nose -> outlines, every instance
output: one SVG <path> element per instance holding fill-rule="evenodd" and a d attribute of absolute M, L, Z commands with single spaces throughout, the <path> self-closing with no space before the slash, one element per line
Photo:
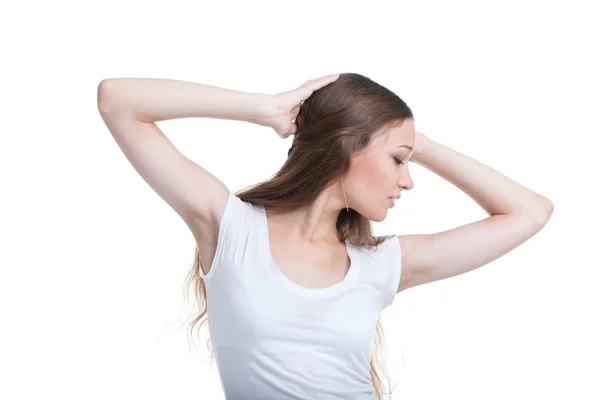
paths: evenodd
<path fill-rule="evenodd" d="M 409 172 L 406 172 L 401 178 L 398 182 L 399 186 L 406 188 L 403 190 L 411 190 L 414 186 L 414 182 Z"/>

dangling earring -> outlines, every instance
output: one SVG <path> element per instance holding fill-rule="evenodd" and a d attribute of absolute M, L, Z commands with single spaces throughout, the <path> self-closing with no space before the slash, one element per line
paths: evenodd
<path fill-rule="evenodd" d="M 347 200 L 346 197 L 344 188 L 343 183 L 342 181 L 342 187 L 345 201 L 346 205 L 346 210 L 349 211 L 348 206 Z"/>

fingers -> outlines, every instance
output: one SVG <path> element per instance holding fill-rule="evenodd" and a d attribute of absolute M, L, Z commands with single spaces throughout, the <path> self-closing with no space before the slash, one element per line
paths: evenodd
<path fill-rule="evenodd" d="M 287 138 L 292 135 L 295 135 L 297 131 L 297 126 L 294 122 L 286 133 L 280 134 L 280 135 L 283 139 Z"/>
<path fill-rule="evenodd" d="M 334 74 L 323 78 L 317 81 L 313 84 L 314 88 L 313 91 L 315 91 L 333 82 L 339 78 L 339 74 Z"/>
<path fill-rule="evenodd" d="M 292 109 L 292 117 L 295 118 L 299 113 L 300 107 L 303 103 L 302 101 L 300 104 Z"/>
<path fill-rule="evenodd" d="M 292 112 L 296 115 L 298 114 L 300 106 L 311 96 L 313 92 L 333 82 L 339 78 L 340 74 L 332 74 L 327 76 L 311 79 L 306 82 L 301 86 L 296 89 L 283 93 L 278 94 L 281 95 L 289 95 L 290 101 L 292 107 Z"/>
<path fill-rule="evenodd" d="M 333 82 L 339 78 L 339 74 L 326 75 L 328 76 L 312 79 L 308 81 L 298 89 L 302 89 L 298 92 L 301 93 L 300 104 L 301 104 L 312 95 L 312 93 Z"/>
<path fill-rule="evenodd" d="M 331 74 L 326 76 L 312 79 L 304 83 L 301 87 L 303 87 L 310 86 L 313 91 L 317 90 L 322 87 L 327 85 L 327 84 L 331 83 L 339 78 L 339 74 Z"/>
<path fill-rule="evenodd" d="M 337 74 L 333 75 L 329 75 L 329 76 L 318 79 L 311 83 L 308 87 L 310 90 L 309 96 L 314 92 L 331 83 L 335 81 L 340 76 Z"/>

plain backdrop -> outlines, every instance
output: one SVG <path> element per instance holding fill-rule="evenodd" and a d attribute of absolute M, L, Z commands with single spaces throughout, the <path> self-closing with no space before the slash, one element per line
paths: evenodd
<path fill-rule="evenodd" d="M 120 0 L 97 2 L 42 1 L 2 4 L 1 130 L 0 263 L 0 399 L 224 399 L 215 366 L 208 361 L 206 328 L 190 349 L 185 329 L 177 325 L 189 316 L 181 287 L 194 256 L 194 238 L 182 220 L 138 175 L 121 152 L 97 112 L 97 85 L 104 78 L 145 77 L 187 80 L 244 91 L 274 94 L 298 87 L 307 80 L 331 73 L 358 72 L 391 89 L 412 107 L 416 128 L 432 139 L 480 161 L 554 201 L 554 214 L 544 229 L 515 250 L 476 271 L 401 292 L 384 315 L 390 377 L 395 387 L 393 399 L 599 399 L 599 348 L 598 165 L 599 104 L 598 15 L 591 1 L 375 1 L 229 2 L 189 1 L 149 2 Z M 233 192 L 272 176 L 284 163 L 292 138 L 280 139 L 271 129 L 243 122 L 205 119 L 181 119 L 157 123 L 182 153 L 219 177 Z M 434 233 L 485 218 L 488 214 L 459 189 L 421 166 L 409 163 L 415 185 L 374 229 L 376 234 Z"/>

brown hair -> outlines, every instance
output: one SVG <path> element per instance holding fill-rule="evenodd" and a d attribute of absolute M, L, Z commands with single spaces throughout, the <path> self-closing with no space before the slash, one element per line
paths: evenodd
<path fill-rule="evenodd" d="M 366 148 L 373 138 L 386 133 L 394 126 L 401 124 L 407 119 L 413 119 L 413 114 L 404 101 L 391 91 L 366 77 L 355 73 L 342 73 L 336 81 L 314 92 L 301 106 L 296 119 L 297 129 L 286 161 L 278 172 L 270 179 L 257 184 L 236 194 L 241 200 L 263 205 L 274 213 L 289 212 L 312 203 L 323 189 L 334 183 L 345 174 L 349 167 L 351 155 Z M 340 212 L 336 225 L 340 242 L 348 239 L 350 243 L 362 247 L 377 246 L 389 236 L 373 237 L 371 222 L 351 208 L 347 211 L 345 207 Z M 194 263 L 187 276 L 186 283 L 193 291 L 201 311 L 188 325 L 190 334 L 196 324 L 200 321 L 199 330 L 207 320 L 207 301 L 204 283 L 198 271 L 200 267 L 199 251 L 196 245 Z M 377 363 L 383 359 L 379 353 L 383 342 L 382 328 L 378 319 L 371 363 L 371 376 L 378 400 L 384 395 L 382 378 L 385 374 L 383 366 Z M 207 346 L 213 359 L 214 355 L 208 338 Z"/>

